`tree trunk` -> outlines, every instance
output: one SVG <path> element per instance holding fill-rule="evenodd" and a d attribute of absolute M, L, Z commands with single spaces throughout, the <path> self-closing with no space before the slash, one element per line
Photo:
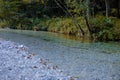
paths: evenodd
<path fill-rule="evenodd" d="M 93 38 L 92 33 L 91 25 L 89 24 L 90 16 L 90 0 L 86 0 L 85 4 L 86 6 L 85 5 L 86 9 L 84 11 L 84 17 L 87 28 L 91 39 Z"/>
<path fill-rule="evenodd" d="M 87 5 L 86 10 L 86 15 L 89 21 L 90 13 L 90 5 L 89 7 L 90 3 L 90 0 L 86 0 L 86 7 Z"/>
<path fill-rule="evenodd" d="M 60 4 L 61 2 L 56 0 L 54 0 L 59 7 L 70 17 L 71 17 L 73 23 L 76 27 L 78 29 L 78 33 L 79 32 L 81 37 L 84 37 L 84 33 L 85 35 L 84 31 L 78 23 L 76 19 L 75 19 L 71 13 L 69 13 L 68 8 L 65 6 Z M 60 2 L 60 3 L 59 3 L 59 2 Z"/>
<path fill-rule="evenodd" d="M 86 15 L 84 16 L 85 20 L 89 33 L 91 39 L 93 39 L 93 35 L 92 31 L 91 26 L 89 23 L 89 21 Z"/>
<path fill-rule="evenodd" d="M 117 5 L 117 17 L 120 17 L 120 7 L 119 3 L 120 5 L 120 0 L 116 1 L 118 2 Z"/>
<path fill-rule="evenodd" d="M 105 0 L 106 12 L 106 16 L 108 19 L 110 12 L 110 4 L 109 0 Z"/>

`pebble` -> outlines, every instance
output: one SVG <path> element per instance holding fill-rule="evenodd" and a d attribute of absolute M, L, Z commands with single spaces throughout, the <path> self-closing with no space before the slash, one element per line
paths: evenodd
<path fill-rule="evenodd" d="M 59 72 L 62 71 L 58 69 L 56 65 L 55 67 L 54 65 L 52 66 L 43 59 L 41 57 L 40 61 L 37 57 L 34 57 L 37 55 L 30 54 L 26 47 L 24 45 L 20 45 L 16 43 L 8 41 L 0 40 L 0 60 L 4 60 L 2 61 L 0 61 L 0 80 L 70 80 L 70 77 L 69 77 L 63 73 Z M 54 66 L 54 67 L 56 69 L 52 69 L 52 67 Z M 20 49 L 19 51 L 17 50 Z"/>

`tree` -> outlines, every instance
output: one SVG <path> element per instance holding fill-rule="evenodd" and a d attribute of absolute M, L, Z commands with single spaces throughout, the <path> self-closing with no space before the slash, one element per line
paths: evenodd
<path fill-rule="evenodd" d="M 92 33 L 93 35 L 91 25 L 89 24 L 90 12 L 90 0 L 80 1 L 76 0 L 78 1 L 74 0 L 70 1 L 70 0 L 67 1 L 67 0 L 66 1 L 67 6 L 63 6 L 63 4 L 61 7 L 60 2 L 60 0 L 55 0 L 58 5 L 64 10 L 65 13 L 66 11 L 67 16 L 68 14 L 70 18 L 71 16 L 71 18 L 73 21 L 73 22 L 78 30 L 78 31 L 82 37 L 83 36 L 85 35 L 84 31 L 80 25 L 75 18 L 74 15 L 78 14 L 80 17 L 82 15 L 84 18 L 89 32 L 91 39 L 92 37 Z M 80 13 L 83 12 L 82 14 Z"/>
<path fill-rule="evenodd" d="M 120 0 L 117 0 L 117 17 L 120 17 Z"/>
<path fill-rule="evenodd" d="M 84 31 L 80 25 L 74 17 L 73 14 L 70 13 L 68 7 L 69 6 L 67 6 L 63 4 L 62 4 L 61 0 L 55 0 L 56 4 L 69 16 L 72 20 L 72 21 L 78 30 L 79 34 L 79 36 L 84 37 L 84 33 L 85 35 Z M 66 2 L 69 3 L 70 2 L 71 4 L 71 1 Z M 75 0 L 72 2 L 77 1 Z M 70 7 L 71 7 L 71 6 L 70 5 Z"/>
<path fill-rule="evenodd" d="M 109 14 L 110 10 L 110 1 L 109 0 L 105 0 L 106 12 L 106 16 L 108 19 L 110 12 Z"/>
<path fill-rule="evenodd" d="M 15 16 L 18 11 L 18 5 L 19 1 L 15 0 L 17 1 L 8 1 L 0 0 L 0 10 L 1 8 L 0 13 L 0 17 L 3 19 L 9 19 L 14 16 Z"/>

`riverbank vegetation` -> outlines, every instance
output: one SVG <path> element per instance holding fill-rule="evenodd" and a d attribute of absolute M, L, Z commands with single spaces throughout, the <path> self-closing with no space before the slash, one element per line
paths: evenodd
<path fill-rule="evenodd" d="M 4 28 L 8 27 L 14 29 L 34 30 L 39 31 L 37 30 L 44 31 L 48 31 L 60 33 L 73 35 L 77 37 L 82 37 L 86 36 L 91 38 L 95 40 L 99 40 L 104 41 L 111 40 L 113 41 L 120 40 L 120 0 L 115 0 L 117 1 L 111 0 L 0 0 L 0 27 Z"/>

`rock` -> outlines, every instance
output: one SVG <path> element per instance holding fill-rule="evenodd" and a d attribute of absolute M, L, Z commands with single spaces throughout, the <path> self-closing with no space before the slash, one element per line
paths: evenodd
<path fill-rule="evenodd" d="M 30 52 L 26 46 L 17 44 L 17 43 L 12 42 L 8 41 L 0 40 L 0 56 L 1 54 L 0 59 L 0 80 L 70 80 L 68 79 L 70 78 L 63 73 L 59 71 L 62 71 L 58 69 L 58 66 L 54 66 L 51 64 L 47 63 L 45 59 L 41 58 L 39 59 L 36 54 L 32 54 L 28 53 Z"/>

